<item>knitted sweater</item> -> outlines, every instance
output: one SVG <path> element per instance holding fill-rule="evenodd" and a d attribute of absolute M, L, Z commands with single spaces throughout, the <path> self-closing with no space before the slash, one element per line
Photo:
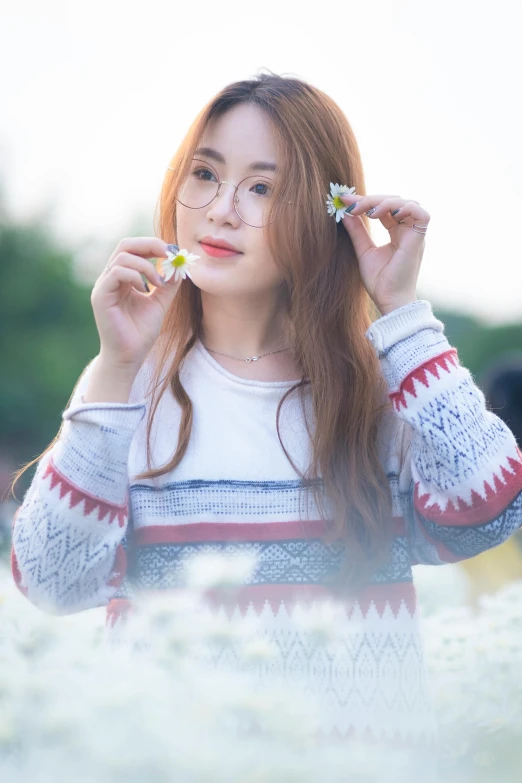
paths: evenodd
<path fill-rule="evenodd" d="M 376 320 L 366 333 L 379 358 L 393 406 L 383 424 L 379 446 L 393 498 L 393 544 L 388 561 L 337 621 L 346 641 L 331 652 L 314 648 L 305 627 L 293 622 L 294 607 L 312 612 L 315 601 L 329 597 L 328 578 L 339 563 L 339 544 L 322 542 L 325 526 L 313 504 L 303 505 L 299 478 L 281 448 L 274 423 L 278 402 L 293 382 L 261 382 L 242 379 L 223 369 L 198 341 L 180 371 L 181 380 L 194 405 L 193 427 L 188 449 L 177 468 L 156 480 L 133 480 L 145 468 L 149 362 L 145 362 L 134 383 L 129 403 L 84 403 L 82 399 L 95 359 L 88 365 L 63 416 L 64 426 L 58 441 L 41 460 L 13 524 L 12 565 L 15 582 L 31 602 L 47 611 L 70 613 L 106 605 L 110 627 L 137 591 L 165 591 L 181 585 L 184 559 L 198 552 L 253 553 L 259 558 L 255 572 L 237 592 L 233 612 L 218 607 L 225 617 L 258 618 L 262 635 L 280 649 L 280 674 L 298 673 L 320 704 L 323 735 L 368 737 L 429 742 L 436 734 L 424 662 L 412 568 L 417 563 L 438 565 L 468 558 L 502 543 L 522 525 L 522 454 L 506 424 L 486 408 L 485 398 L 447 340 L 427 301 L 419 300 Z M 153 465 L 164 465 L 174 452 L 180 419 L 180 409 L 169 391 L 161 398 L 152 429 Z M 290 396 L 281 409 L 281 438 L 297 466 L 304 472 L 312 456 L 300 401 Z"/>

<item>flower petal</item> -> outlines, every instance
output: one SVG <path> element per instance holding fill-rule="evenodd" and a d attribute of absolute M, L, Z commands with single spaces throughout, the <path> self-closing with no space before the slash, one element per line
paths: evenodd
<path fill-rule="evenodd" d="M 174 270 L 172 266 L 172 264 L 167 261 L 162 261 L 161 266 L 164 278 L 168 281 L 172 276 L 174 272 Z"/>

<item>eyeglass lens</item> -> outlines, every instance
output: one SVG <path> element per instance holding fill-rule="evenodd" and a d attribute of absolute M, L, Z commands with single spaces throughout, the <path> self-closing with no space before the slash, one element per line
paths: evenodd
<path fill-rule="evenodd" d="M 252 226 L 261 227 L 267 224 L 270 203 L 274 188 L 272 179 L 257 175 L 244 178 L 239 184 L 235 196 L 235 203 L 236 211 L 244 222 Z M 198 159 L 193 159 L 189 172 L 179 191 L 178 200 L 184 205 L 193 209 L 202 208 L 210 204 L 217 194 L 219 186 L 219 177 L 216 171 L 205 161 Z"/>

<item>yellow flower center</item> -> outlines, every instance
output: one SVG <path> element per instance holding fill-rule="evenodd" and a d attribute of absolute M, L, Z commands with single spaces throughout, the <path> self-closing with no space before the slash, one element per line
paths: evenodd
<path fill-rule="evenodd" d="M 341 199 L 339 195 L 336 195 L 332 200 L 333 206 L 337 209 L 342 209 L 346 207 L 347 206 Z"/>
<path fill-rule="evenodd" d="M 172 261 L 172 265 L 177 268 L 182 267 L 185 263 L 185 258 L 183 255 L 179 254 L 178 255 L 174 257 Z"/>

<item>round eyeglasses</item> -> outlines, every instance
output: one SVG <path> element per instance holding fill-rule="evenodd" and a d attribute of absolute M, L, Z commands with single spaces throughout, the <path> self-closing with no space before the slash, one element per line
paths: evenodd
<path fill-rule="evenodd" d="M 256 175 L 246 177 L 237 185 L 220 179 L 214 168 L 208 162 L 195 158 L 191 162 L 188 173 L 179 190 L 177 200 L 183 205 L 192 209 L 200 209 L 209 205 L 218 195 L 222 185 L 228 184 L 235 188 L 234 201 L 234 208 L 239 218 L 248 225 L 261 228 L 274 221 L 268 221 L 271 205 L 273 201 L 274 181 L 267 177 Z"/>

